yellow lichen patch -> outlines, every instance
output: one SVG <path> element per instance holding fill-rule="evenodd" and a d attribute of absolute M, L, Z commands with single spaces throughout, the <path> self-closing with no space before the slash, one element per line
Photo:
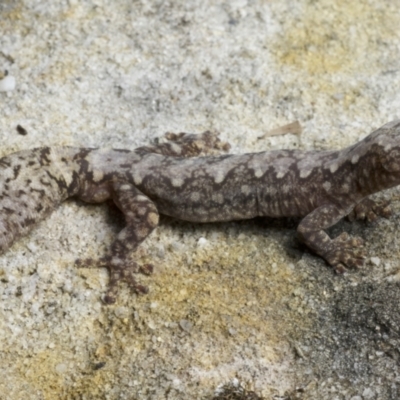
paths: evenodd
<path fill-rule="evenodd" d="M 151 291 L 147 299 L 141 298 L 137 300 L 157 302 L 158 306 L 153 312 L 169 321 L 178 323 L 182 320 L 189 320 L 193 325 L 193 334 L 205 333 L 214 337 L 228 337 L 232 345 L 241 338 L 253 335 L 268 340 L 269 346 L 285 342 L 285 332 L 293 329 L 288 324 L 288 319 L 281 316 L 283 308 L 290 314 L 290 325 L 305 326 L 311 322 L 303 316 L 286 309 L 286 301 L 298 285 L 293 267 L 287 257 L 278 246 L 269 244 L 267 248 L 264 236 L 242 235 L 233 243 L 218 239 L 215 243 L 209 242 L 204 248 L 194 247 L 190 253 L 189 265 L 186 251 L 174 252 L 174 261 L 153 276 L 150 281 Z"/>
<path fill-rule="evenodd" d="M 1 24 L 1 20 L 4 20 L 8 19 L 10 21 L 16 22 L 22 19 L 22 9 L 20 1 L 10 0 L 2 0 L 0 3 L 0 22 Z"/>
<path fill-rule="evenodd" d="M 60 388 L 64 387 L 63 365 L 65 361 L 59 347 L 57 346 L 53 348 L 41 351 L 34 355 L 28 353 L 25 357 L 20 358 L 24 362 L 16 368 L 25 381 L 27 386 L 31 388 L 35 388 L 36 392 L 40 393 L 43 399 L 48 400 L 54 399 L 58 395 L 60 394 Z"/>
<path fill-rule="evenodd" d="M 306 71 L 310 76 L 310 80 L 319 85 L 318 89 L 330 92 L 337 90 L 335 84 L 331 80 L 321 81 L 321 75 L 340 73 L 370 73 L 382 68 L 383 60 L 373 54 L 380 54 L 376 49 L 386 41 L 398 36 L 398 13 L 394 8 L 392 13 L 388 10 L 389 4 L 382 8 L 379 3 L 367 2 L 351 2 L 340 0 L 333 2 L 324 0 L 319 2 L 309 1 L 303 3 L 299 14 L 291 13 L 292 18 L 282 21 L 283 30 L 279 32 L 279 40 L 275 41 L 273 50 L 280 64 Z"/>
<path fill-rule="evenodd" d="M 357 54 L 363 55 L 362 60 L 366 54 L 373 54 L 376 47 L 381 45 L 382 41 L 397 35 L 397 22 L 396 17 L 376 3 L 349 2 L 341 0 L 333 2 L 306 2 L 303 7 L 303 12 L 300 17 L 291 21 L 284 21 L 287 28 L 282 34 L 282 41 L 276 44 L 279 50 L 278 54 L 282 63 L 307 70 L 310 74 L 323 73 L 329 73 L 351 69 L 368 69 L 372 66 L 361 63 Z M 375 63 L 380 61 L 371 59 Z"/>

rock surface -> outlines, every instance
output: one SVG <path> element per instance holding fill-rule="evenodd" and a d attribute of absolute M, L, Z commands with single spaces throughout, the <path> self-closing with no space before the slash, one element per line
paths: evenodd
<path fill-rule="evenodd" d="M 116 306 L 104 306 L 100 300 L 108 280 L 104 270 L 79 270 L 74 267 L 75 258 L 102 255 L 122 225 L 121 216 L 111 208 L 68 201 L 32 232 L 0 256 L 0 355 L 0 392 L 12 399 L 210 399 L 216 389 L 236 378 L 241 384 L 267 399 L 396 399 L 400 397 L 399 344 L 400 274 L 398 224 L 400 206 L 395 200 L 393 218 L 372 224 L 342 222 L 332 230 L 332 236 L 344 231 L 363 236 L 371 261 L 361 270 L 338 277 L 319 258 L 306 252 L 296 241 L 295 224 L 290 221 L 247 221 L 221 224 L 195 225 L 163 218 L 160 226 L 138 252 L 138 259 L 156 264 L 155 274 L 142 280 L 151 287 L 149 295 L 137 296 L 123 289 Z M 283 148 L 330 149 L 348 146 L 386 122 L 400 117 L 400 32 L 398 28 L 400 9 L 397 1 L 374 2 L 253 0 L 169 2 L 165 1 L 97 0 L 56 2 L 4 0 L 0 3 L 0 73 L 16 78 L 15 90 L 0 93 L 0 156 L 23 149 L 46 145 L 98 146 L 133 149 L 168 131 L 200 132 L 209 129 L 219 130 L 223 139 L 232 143 L 232 153 Z M 303 134 L 257 139 L 265 132 L 297 120 L 302 124 Z M 384 194 L 396 200 L 398 189 Z M 26 130 L 26 135 L 19 134 L 18 125 Z"/>

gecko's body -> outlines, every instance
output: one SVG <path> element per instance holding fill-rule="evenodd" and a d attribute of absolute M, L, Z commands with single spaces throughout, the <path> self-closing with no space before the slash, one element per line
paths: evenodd
<path fill-rule="evenodd" d="M 400 184 L 400 120 L 387 124 L 351 147 L 338 151 L 308 151 L 286 150 L 234 155 L 198 156 L 219 149 L 227 149 L 214 134 L 207 132 L 200 135 L 168 134 L 165 143 L 139 148 L 133 151 L 78 148 L 69 147 L 39 148 L 15 153 L 0 159 L 0 251 L 7 249 L 16 238 L 29 231 L 33 224 L 42 219 L 64 200 L 73 195 L 87 202 L 98 203 L 111 198 L 124 214 L 127 226 L 119 233 L 108 255 L 99 260 L 98 265 L 107 267 L 110 272 L 110 285 L 105 301 L 114 302 L 119 280 L 124 280 L 137 291 L 145 292 L 146 288 L 136 283 L 134 273 L 152 271 L 150 266 L 140 268 L 129 256 L 158 224 L 159 213 L 185 220 L 197 222 L 226 221 L 252 218 L 258 216 L 281 217 L 303 217 L 298 227 L 299 238 L 338 271 L 363 265 L 363 254 L 360 249 L 361 239 L 348 237 L 345 233 L 332 240 L 324 231 L 347 215 L 373 220 L 378 215 L 387 216 L 391 213 L 388 204 L 377 204 L 366 196 Z"/>

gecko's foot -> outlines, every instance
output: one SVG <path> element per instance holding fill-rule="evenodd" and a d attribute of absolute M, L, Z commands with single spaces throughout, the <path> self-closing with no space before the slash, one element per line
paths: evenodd
<path fill-rule="evenodd" d="M 82 260 L 83 259 L 78 259 L 75 264 L 79 268 L 96 268 L 103 267 L 108 269 L 110 277 L 107 291 L 102 300 L 107 304 L 115 304 L 120 282 L 126 282 L 129 287 L 135 292 L 139 294 L 144 294 L 148 293 L 148 287 L 141 284 L 136 281 L 135 274 L 140 273 L 147 275 L 152 274 L 154 267 L 150 264 L 140 265 L 131 260 L 129 262 L 118 259 L 115 257 L 108 256 L 95 260 L 90 258 Z"/>
<path fill-rule="evenodd" d="M 369 222 L 375 221 L 379 217 L 389 218 L 392 214 L 392 210 L 390 205 L 390 201 L 384 200 L 380 201 L 376 201 L 367 198 L 355 206 L 351 213 L 348 216 L 348 220 L 352 221 L 356 219 L 361 220 L 365 220 Z"/>
<path fill-rule="evenodd" d="M 230 147 L 229 143 L 220 141 L 218 132 L 206 131 L 200 134 L 176 133 L 169 132 L 164 135 L 164 138 L 181 146 L 182 146 L 185 152 L 185 156 L 197 155 L 206 154 L 210 154 L 214 153 L 214 150 L 223 151 L 228 151 Z"/>
<path fill-rule="evenodd" d="M 345 272 L 348 268 L 357 269 L 363 266 L 365 259 L 365 253 L 363 247 L 363 240 L 359 237 L 350 237 L 347 233 L 343 233 L 333 240 L 331 244 L 332 247 L 324 256 L 327 262 L 334 268 L 335 272 L 340 274 Z"/>

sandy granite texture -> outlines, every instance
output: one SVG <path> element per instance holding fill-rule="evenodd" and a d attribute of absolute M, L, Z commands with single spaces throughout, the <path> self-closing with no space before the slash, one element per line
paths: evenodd
<path fill-rule="evenodd" d="M 349 232 L 364 237 L 370 258 L 363 269 L 338 278 L 324 262 L 297 244 L 294 221 L 249 221 L 218 224 L 196 225 L 165 218 L 137 254 L 139 260 L 156 264 L 154 276 L 141 278 L 150 288 L 150 294 L 138 297 L 124 288 L 116 305 L 107 307 L 100 300 L 108 281 L 105 270 L 78 270 L 74 265 L 75 258 L 102 255 L 123 224 L 120 213 L 106 205 L 94 206 L 70 200 L 0 257 L 0 399 L 130 399 L 211 399 L 216 388 L 235 379 L 267 399 L 387 400 L 400 398 L 400 239 L 398 235 L 400 204 L 395 199 L 393 218 L 372 224 L 342 222 L 330 233 Z M 133 149 L 169 131 L 199 132 L 213 128 L 232 144 L 232 153 L 284 148 L 329 149 L 348 146 L 384 123 L 400 117 L 400 1 L 286 0 L 181 0 L 63 0 L 52 2 L 33 0 L 0 0 L 0 73 L 15 78 L 15 90 L 0 93 L 0 156 L 22 149 L 45 145 L 103 146 Z M 290 135 L 259 139 L 266 131 L 297 120 L 304 127 L 301 136 Z M 26 136 L 16 131 L 17 124 L 26 129 Z M 384 195 L 398 197 L 398 189 Z"/>

